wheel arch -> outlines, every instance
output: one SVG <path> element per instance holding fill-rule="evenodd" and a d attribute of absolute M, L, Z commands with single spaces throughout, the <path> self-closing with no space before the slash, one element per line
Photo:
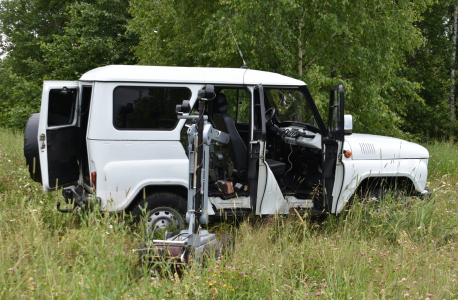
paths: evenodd
<path fill-rule="evenodd" d="M 158 193 L 168 193 L 177 195 L 181 197 L 186 201 L 187 201 L 188 190 L 185 186 L 177 184 L 167 185 L 157 185 L 151 184 L 142 187 L 137 193 L 131 202 L 126 206 L 125 211 L 129 211 L 138 205 L 144 198 L 144 196 L 147 197 L 150 195 Z"/>
<path fill-rule="evenodd" d="M 343 209 L 346 205 L 350 204 L 354 198 L 357 193 L 366 194 L 376 187 L 381 186 L 387 187 L 387 188 L 392 190 L 400 188 L 408 194 L 411 195 L 415 195 L 417 191 L 416 185 L 411 177 L 407 176 L 385 176 L 387 175 L 373 176 L 367 175 L 361 178 L 355 178 L 352 180 L 352 184 L 348 184 L 342 192 L 337 204 L 337 208 L 336 215 L 340 214 Z M 353 188 L 349 186 L 353 184 Z"/>
<path fill-rule="evenodd" d="M 382 176 L 378 177 L 367 177 L 362 180 L 361 181 L 352 196 L 359 193 L 366 194 L 375 188 L 382 186 L 391 190 L 401 190 L 408 193 L 409 195 L 413 195 L 416 190 L 415 184 L 411 178 L 407 176 Z"/>

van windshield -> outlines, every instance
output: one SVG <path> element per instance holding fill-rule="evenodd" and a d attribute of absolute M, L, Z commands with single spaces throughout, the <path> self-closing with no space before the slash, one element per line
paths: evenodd
<path fill-rule="evenodd" d="M 290 121 L 308 123 L 313 123 L 313 114 L 311 109 L 304 95 L 300 90 L 296 89 L 288 89 L 270 88 L 266 88 L 265 93 L 271 108 L 275 108 L 275 115 L 278 121 L 280 122 Z"/>

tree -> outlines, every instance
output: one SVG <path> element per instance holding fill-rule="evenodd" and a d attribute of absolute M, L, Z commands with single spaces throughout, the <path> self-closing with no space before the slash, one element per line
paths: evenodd
<path fill-rule="evenodd" d="M 111 64 L 135 64 L 135 60 L 129 49 L 137 43 L 137 38 L 133 33 L 127 30 L 127 21 L 130 17 L 128 10 L 129 4 L 128 0 L 96 0 L 98 1 L 77 2 L 68 6 L 65 13 L 67 21 L 61 33 L 54 36 L 53 42 L 41 42 L 40 46 L 48 71 L 44 78 L 55 79 L 77 79 L 85 72 L 94 68 Z"/>
<path fill-rule="evenodd" d="M 90 0 L 82 1 L 70 0 L 66 1 L 48 0 L 11 0 L 0 2 L 0 31 L 6 38 L 0 47 L 8 54 L 1 63 L 0 86 L 0 125 L 17 127 L 22 128 L 30 114 L 39 110 L 43 80 L 76 80 L 85 72 L 96 67 L 111 64 L 134 64 L 135 60 L 129 51 L 130 47 L 137 43 L 136 36 L 127 30 L 127 21 L 130 17 L 128 10 L 129 4 L 128 0 Z"/>
<path fill-rule="evenodd" d="M 342 2 L 333 0 L 319 1 L 292 0 L 274 1 L 200 1 L 168 0 L 157 2 L 142 0 L 131 0 L 132 19 L 129 26 L 140 36 L 140 44 L 134 47 L 134 53 L 142 64 L 196 66 L 240 67 L 241 62 L 234 39 L 231 34 L 232 30 L 250 68 L 276 72 L 302 79 L 307 82 L 321 110 L 325 112 L 330 87 L 340 82 L 345 82 L 347 101 L 347 112 L 356 115 L 356 129 L 360 131 L 404 136 L 399 127 L 402 123 L 401 115 L 409 105 L 422 101 L 416 93 L 420 85 L 398 75 L 405 61 L 405 53 L 411 53 L 423 43 L 421 31 L 413 25 L 430 2 L 426 0 L 405 1 L 371 0 Z"/>
<path fill-rule="evenodd" d="M 450 113 L 450 120 L 452 123 L 455 119 L 455 85 L 456 53 L 457 50 L 456 45 L 457 47 L 456 40 L 457 31 L 458 13 L 458 3 L 457 3 L 454 10 L 453 19 L 453 26 L 452 41 L 453 45 L 452 50 L 451 76 L 451 90 L 449 103 Z"/>
<path fill-rule="evenodd" d="M 450 90 L 456 86 L 451 79 L 452 59 L 454 51 L 452 39 L 454 15 L 456 0 L 444 0 L 436 2 L 423 12 L 419 20 L 415 24 L 421 31 L 424 37 L 424 43 L 411 54 L 407 54 L 407 60 L 405 66 L 400 73 L 410 81 L 421 83 L 421 88 L 417 93 L 424 101 L 407 106 L 403 115 L 404 121 L 402 125 L 403 130 L 412 133 L 421 138 L 433 137 L 438 138 L 452 134 L 457 127 L 456 121 L 450 121 L 450 113 L 449 98 L 455 98 L 450 96 Z"/>

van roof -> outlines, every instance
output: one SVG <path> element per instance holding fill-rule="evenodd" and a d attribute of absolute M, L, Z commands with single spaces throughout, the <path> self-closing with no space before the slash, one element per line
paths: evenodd
<path fill-rule="evenodd" d="M 169 83 L 225 84 L 236 85 L 258 85 L 256 84 L 270 85 L 303 86 L 304 82 L 299 80 L 275 73 L 248 69 L 236 68 L 217 68 L 195 67 L 146 66 L 135 65 L 109 65 L 91 70 L 82 75 L 80 79 L 82 81 L 128 82 L 146 82 Z"/>

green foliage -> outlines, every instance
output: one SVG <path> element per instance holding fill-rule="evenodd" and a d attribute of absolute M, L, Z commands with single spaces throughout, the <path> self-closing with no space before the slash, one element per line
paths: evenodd
<path fill-rule="evenodd" d="M 66 22 L 62 32 L 53 36 L 53 41 L 48 43 L 44 42 L 40 43 L 43 59 L 49 71 L 45 76 L 45 79 L 66 79 L 73 80 L 77 79 L 85 72 L 94 68 L 111 64 L 134 64 L 135 60 L 129 52 L 131 46 L 136 44 L 137 40 L 135 35 L 126 30 L 126 23 L 130 16 L 127 10 L 129 5 L 127 0 L 96 0 L 98 1 L 76 2 L 66 7 Z"/>
<path fill-rule="evenodd" d="M 422 44 L 423 40 L 420 30 L 412 24 L 420 19 L 420 14 L 431 1 L 426 0 L 408 1 L 321 1 L 317 2 L 303 1 L 196 1 L 168 1 L 154 2 L 142 0 L 132 0 L 130 10 L 133 16 L 129 27 L 140 36 L 140 44 L 133 49 L 141 64 L 199 66 L 239 67 L 241 62 L 231 30 L 244 54 L 245 59 L 251 68 L 276 72 L 301 79 L 307 82 L 321 111 L 325 111 L 330 87 L 340 82 L 345 82 L 347 97 L 347 112 L 356 115 L 355 127 L 357 131 L 403 136 L 398 126 L 402 123 L 400 116 L 408 106 L 422 102 L 416 93 L 420 85 L 397 74 L 404 64 L 404 53 L 410 53 Z M 299 75 L 299 40 L 301 44 L 303 76 Z"/>
<path fill-rule="evenodd" d="M 424 45 L 416 49 L 414 52 L 407 56 L 406 64 L 401 73 L 410 80 L 420 83 L 422 88 L 418 91 L 418 95 L 425 101 L 414 105 L 407 106 L 403 117 L 406 119 L 401 129 L 415 134 L 424 140 L 431 137 L 438 138 L 452 134 L 458 129 L 458 123 L 453 124 L 449 120 L 449 109 L 447 105 L 447 100 L 450 96 L 450 92 L 451 82 L 450 78 L 451 60 L 453 51 L 453 47 L 451 39 L 453 23 L 453 12 L 457 1 L 445 0 L 436 2 L 422 14 L 422 19 L 416 22 L 416 26 L 420 29 L 424 37 Z"/>
<path fill-rule="evenodd" d="M 134 64 L 135 60 L 129 52 L 131 46 L 137 43 L 136 35 L 127 31 L 127 21 L 130 17 L 128 12 L 129 2 L 125 0 L 89 0 L 85 1 L 25 0 L 0 1 L 0 31 L 6 38 L 1 45 L 1 49 L 7 53 L 0 66 L 1 71 L 0 78 L 0 125 L 23 128 L 31 113 L 39 111 L 41 99 L 41 91 L 43 80 L 76 80 L 85 72 L 91 69 L 109 64 Z"/>
<path fill-rule="evenodd" d="M 14 73 L 10 67 L 4 63 L 0 62 L 0 126 L 9 126 L 19 128 L 24 127 L 26 121 L 32 113 L 39 111 L 40 109 L 41 87 L 42 87 L 41 83 L 27 78 Z"/>

